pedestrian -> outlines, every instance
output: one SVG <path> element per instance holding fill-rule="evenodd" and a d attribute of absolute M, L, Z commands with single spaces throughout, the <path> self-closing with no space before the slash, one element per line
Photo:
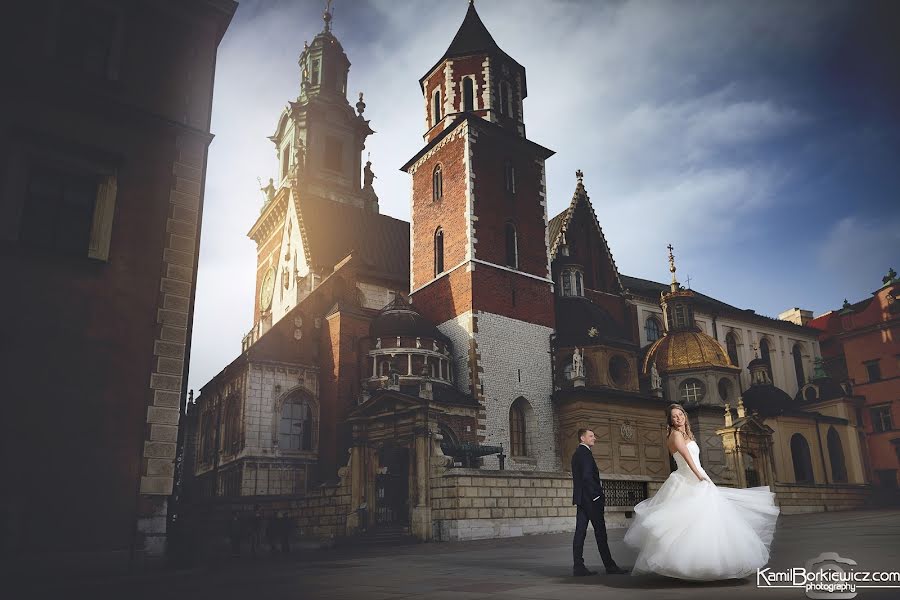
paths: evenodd
<path fill-rule="evenodd" d="M 242 522 L 237 511 L 232 511 L 230 519 L 228 523 L 228 533 L 230 541 L 232 557 L 236 558 L 240 557 L 241 547 Z"/>
<path fill-rule="evenodd" d="M 250 519 L 249 525 L 250 543 L 250 548 L 251 556 L 255 557 L 260 548 L 262 535 L 263 515 L 260 505 L 258 504 L 254 506 L 254 512 Z"/>
<path fill-rule="evenodd" d="M 281 524 L 276 514 L 274 514 L 267 520 L 266 533 L 267 542 L 271 553 L 276 553 L 278 541 L 279 541 Z"/>
<path fill-rule="evenodd" d="M 282 511 L 280 518 L 280 529 L 279 527 L 281 538 L 281 551 L 285 554 L 290 553 L 290 538 L 292 534 L 294 525 L 293 520 L 285 511 Z"/>

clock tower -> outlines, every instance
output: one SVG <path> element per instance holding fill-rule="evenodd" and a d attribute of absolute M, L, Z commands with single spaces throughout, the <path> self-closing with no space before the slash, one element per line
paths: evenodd
<path fill-rule="evenodd" d="M 288 102 L 278 119 L 274 133 L 269 137 L 275 148 L 276 173 L 261 190 L 265 198 L 258 219 L 247 235 L 257 243 L 257 269 L 254 326 L 244 339 L 243 348 L 248 347 L 309 294 L 332 270 L 338 252 L 336 243 L 329 243 L 337 236 L 349 236 L 348 230 L 336 230 L 330 222 L 358 221 L 356 213 L 378 215 L 378 198 L 373 189 L 370 165 L 365 166 L 368 177 L 363 181 L 362 153 L 366 138 L 374 133 L 363 116 L 366 106 L 361 92 L 353 108 L 347 100 L 347 83 L 350 61 L 332 30 L 332 13 L 327 9 L 323 14 L 324 28 L 303 48 L 298 61 L 300 90 L 296 99 Z M 329 248 L 317 253 L 310 241 L 311 234 L 329 238 L 319 245 Z"/>
<path fill-rule="evenodd" d="M 503 446 L 510 468 L 548 470 L 558 468 L 552 392 L 550 341 L 554 329 L 553 290 L 548 249 L 544 161 L 554 153 L 526 138 L 523 105 L 527 92 L 525 69 L 497 45 L 471 2 L 462 24 L 444 55 L 420 80 L 425 108 L 425 146 L 403 167 L 412 177 L 410 286 L 412 302 L 453 341 L 458 386 L 480 401 L 479 438 L 484 445 Z M 487 457 L 486 466 L 496 466 L 496 457 Z"/>

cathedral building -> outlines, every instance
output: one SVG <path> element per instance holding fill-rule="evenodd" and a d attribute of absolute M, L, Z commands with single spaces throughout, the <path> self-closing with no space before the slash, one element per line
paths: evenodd
<path fill-rule="evenodd" d="M 258 263 L 253 327 L 244 339 L 242 354 L 205 385 L 188 411 L 187 494 L 209 519 L 224 518 L 222 506 L 245 508 L 261 502 L 270 510 L 290 510 L 304 536 L 345 536 L 367 529 L 400 531 L 423 540 L 462 539 L 567 530 L 574 526 L 567 465 L 581 427 L 593 428 L 599 440 L 593 451 L 604 479 L 610 523 L 626 524 L 634 504 L 652 495 L 672 469 L 665 442 L 665 406 L 676 401 L 686 406 L 706 470 L 722 486 L 772 485 L 787 512 L 859 505 L 866 500 L 865 452 L 855 408 L 860 401 L 818 370 L 818 331 L 803 324 L 756 315 L 683 287 L 677 280 L 673 248 L 669 245 L 669 285 L 620 274 L 579 170 L 571 202 L 558 216 L 548 216 L 545 162 L 554 152 L 527 138 L 524 106 L 527 90 L 525 68 L 500 48 L 471 4 L 445 54 L 420 79 L 424 110 L 423 146 L 402 168 L 413 179 L 409 223 L 380 214 L 371 165 L 360 160 L 370 129 L 361 93 L 353 111 L 345 93 L 349 62 L 324 12 L 324 29 L 301 51 L 299 94 L 279 116 L 273 136 L 279 175 L 263 188 L 266 200 L 248 235 L 257 243 Z"/>

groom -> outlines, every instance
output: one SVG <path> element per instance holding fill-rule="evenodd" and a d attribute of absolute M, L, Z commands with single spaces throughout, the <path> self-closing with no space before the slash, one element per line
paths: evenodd
<path fill-rule="evenodd" d="M 576 526 L 573 544 L 573 576 L 583 576 L 595 574 L 584 566 L 583 548 L 587 530 L 588 520 L 592 524 L 600 554 L 607 574 L 623 574 L 629 572 L 617 566 L 611 555 L 607 541 L 607 535 L 604 517 L 604 496 L 598 469 L 591 450 L 596 440 L 594 432 L 588 429 L 578 429 L 580 443 L 572 457 L 571 465 L 574 486 L 573 497 L 573 504 L 577 506 Z"/>

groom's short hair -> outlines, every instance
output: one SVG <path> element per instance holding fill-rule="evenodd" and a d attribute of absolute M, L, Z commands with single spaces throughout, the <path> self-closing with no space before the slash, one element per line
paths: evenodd
<path fill-rule="evenodd" d="M 587 432 L 592 431 L 591 429 L 587 428 L 579 428 L 577 432 L 578 437 L 579 441 Z"/>

